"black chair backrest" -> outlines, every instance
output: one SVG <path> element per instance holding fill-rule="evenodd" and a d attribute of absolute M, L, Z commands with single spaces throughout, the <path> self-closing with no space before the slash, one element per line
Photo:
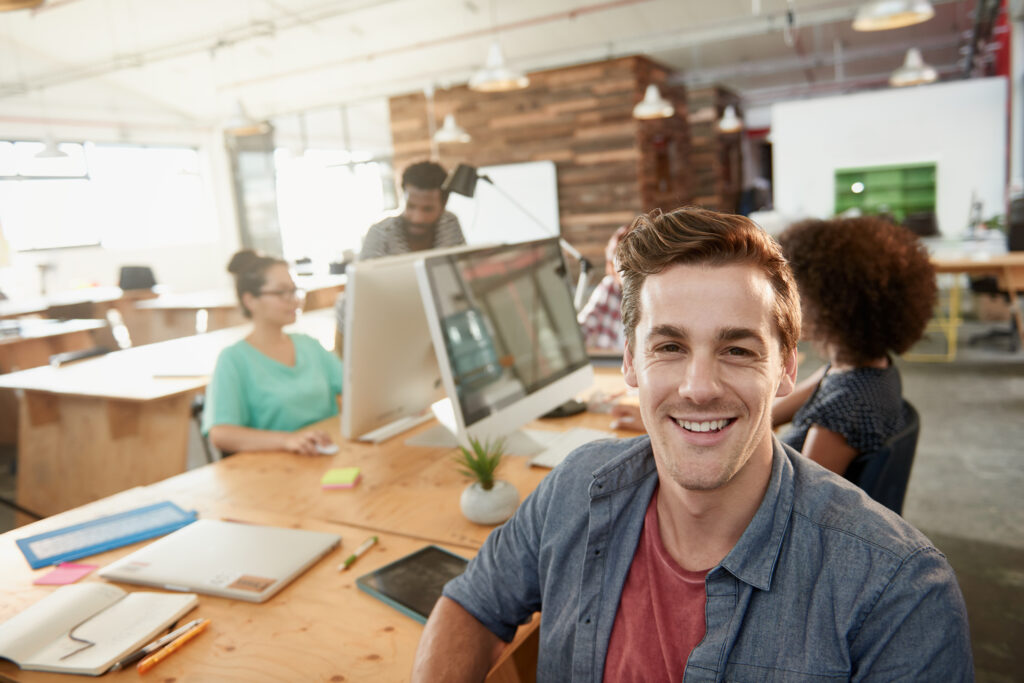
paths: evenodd
<path fill-rule="evenodd" d="M 124 290 L 135 290 L 150 289 L 156 285 L 155 275 L 149 266 L 124 266 L 120 269 L 119 282 L 119 287 Z"/>
<path fill-rule="evenodd" d="M 898 514 L 902 514 L 902 506 L 915 454 L 920 428 L 919 416 L 915 408 L 904 399 L 903 404 L 903 412 L 906 425 L 904 429 L 889 439 L 881 449 L 872 453 L 862 455 L 855 459 L 848 468 L 844 476 L 862 489 L 872 498 Z"/>
<path fill-rule="evenodd" d="M 1024 251 L 1024 198 L 1016 198 L 1010 202 L 1009 215 L 1006 226 L 1007 230 L 1007 246 L 1009 251 Z"/>

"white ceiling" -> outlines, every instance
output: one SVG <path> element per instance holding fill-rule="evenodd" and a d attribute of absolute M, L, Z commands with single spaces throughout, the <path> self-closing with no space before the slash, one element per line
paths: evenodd
<path fill-rule="evenodd" d="M 642 53 L 671 67 L 690 85 L 717 81 L 743 93 L 750 107 L 785 99 L 882 86 L 909 46 L 918 46 L 943 78 L 955 78 L 973 22 L 974 0 L 933 0 L 937 16 L 922 25 L 871 34 L 853 32 L 849 25 L 860 1 L 848 0 L 49 0 L 38 10 L 0 13 L 0 131 L 25 122 L 154 128 L 216 129 L 239 100 L 254 117 L 286 120 L 308 110 L 337 122 L 346 102 L 355 136 L 366 121 L 386 116 L 383 96 L 463 83 L 482 65 L 489 42 L 499 38 L 510 64 L 529 71 Z"/>

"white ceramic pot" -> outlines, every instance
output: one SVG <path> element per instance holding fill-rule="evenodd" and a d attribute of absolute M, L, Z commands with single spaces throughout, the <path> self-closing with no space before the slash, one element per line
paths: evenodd
<path fill-rule="evenodd" d="M 486 525 L 498 524 L 508 519 L 515 511 L 519 502 L 519 495 L 517 489 L 510 483 L 503 480 L 495 480 L 493 487 L 489 490 L 484 490 L 479 482 L 474 482 L 465 489 L 461 495 L 460 502 L 461 511 L 466 518 L 475 523 Z"/>

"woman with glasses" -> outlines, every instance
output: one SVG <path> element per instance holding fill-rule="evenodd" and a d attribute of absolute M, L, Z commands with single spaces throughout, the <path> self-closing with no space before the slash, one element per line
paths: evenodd
<path fill-rule="evenodd" d="M 327 433 L 306 426 L 338 414 L 338 397 L 342 390 L 342 366 L 337 356 L 324 349 L 317 340 L 304 334 L 286 333 L 284 327 L 295 322 L 305 292 L 296 288 L 285 262 L 245 248 L 233 256 L 227 270 L 234 275 L 239 302 L 245 316 L 251 318 L 254 327 L 249 335 L 221 352 L 206 397 L 203 419 L 203 430 L 217 448 L 226 453 L 242 451 L 283 450 L 306 454 L 331 451 L 333 445 Z"/>

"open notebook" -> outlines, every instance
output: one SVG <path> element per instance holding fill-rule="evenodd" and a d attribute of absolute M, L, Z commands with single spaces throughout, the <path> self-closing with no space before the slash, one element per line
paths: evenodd
<path fill-rule="evenodd" d="M 97 582 L 86 582 L 61 587 L 7 621 L 0 625 L 0 656 L 10 660 L 23 669 L 94 675 L 103 674 L 117 661 L 158 636 L 199 603 L 196 594 L 173 594 L 149 592 L 128 593 L 115 586 Z"/>
<path fill-rule="evenodd" d="M 199 520 L 124 557 L 98 572 L 104 579 L 182 591 L 190 591 L 252 602 L 264 602 L 338 545 L 341 539 L 336 534 L 214 520 Z"/>

